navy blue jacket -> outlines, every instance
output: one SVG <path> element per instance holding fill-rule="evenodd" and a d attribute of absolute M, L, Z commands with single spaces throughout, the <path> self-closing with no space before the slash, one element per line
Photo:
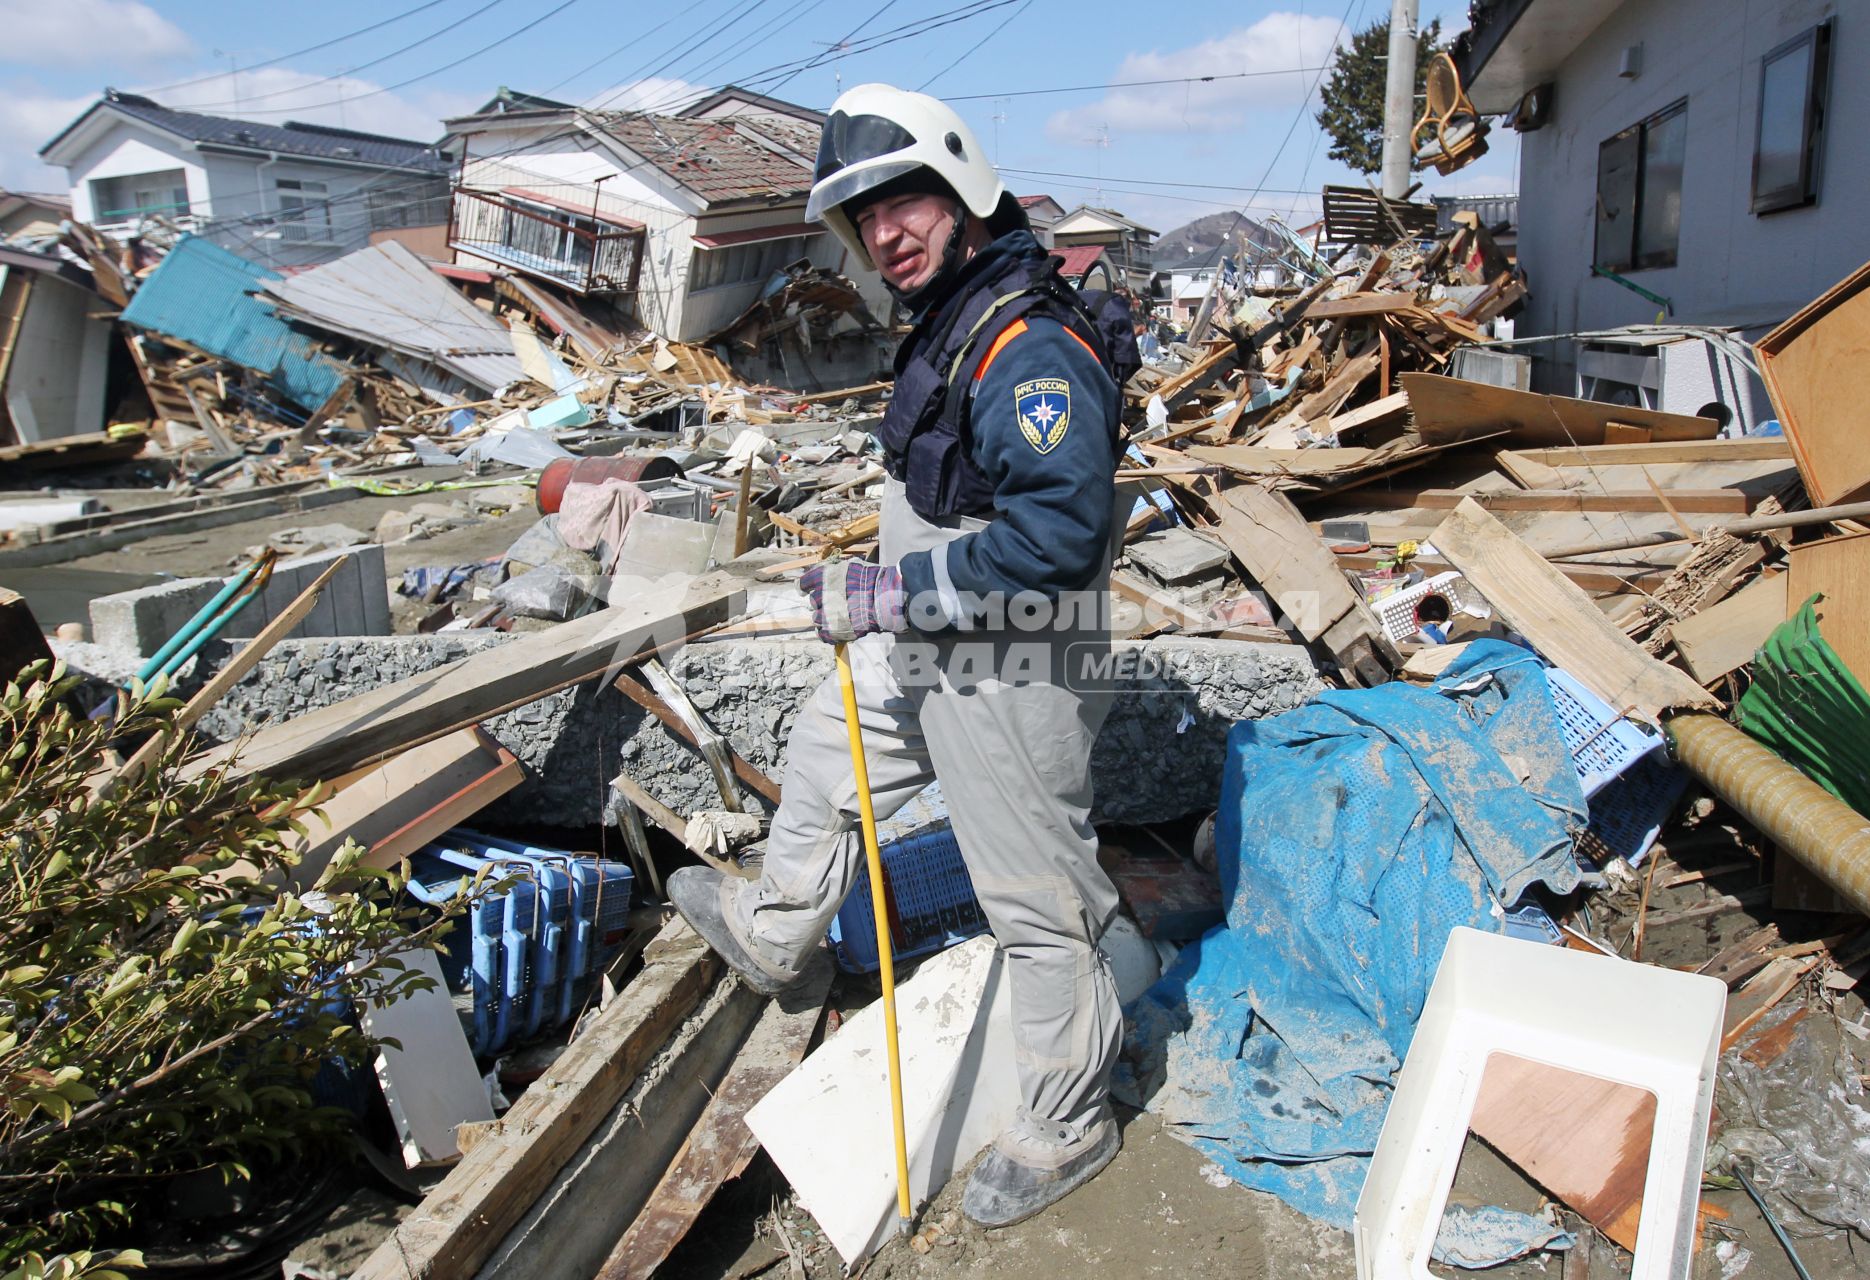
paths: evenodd
<path fill-rule="evenodd" d="M 1014 321 L 998 336 L 975 381 L 970 408 L 972 459 L 994 484 L 993 515 L 985 529 L 967 533 L 933 552 L 914 552 L 902 558 L 900 569 L 914 624 L 923 631 L 970 627 L 967 599 L 1036 591 L 1048 598 L 1090 587 L 1106 568 L 1111 528 L 1120 390 L 1097 356 L 1080 338 L 1055 320 L 1036 315 Z M 929 627 L 912 605 L 931 591 L 941 600 L 947 626 Z M 992 255 L 1021 233 L 1014 233 L 982 251 Z"/>

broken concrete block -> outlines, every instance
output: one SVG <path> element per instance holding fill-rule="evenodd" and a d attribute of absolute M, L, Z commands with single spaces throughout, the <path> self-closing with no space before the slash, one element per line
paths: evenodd
<path fill-rule="evenodd" d="M 221 589 L 224 581 L 214 578 L 191 578 L 162 583 L 96 598 L 90 602 L 89 613 L 93 643 L 119 657 L 140 659 L 150 657 Z"/>
<path fill-rule="evenodd" d="M 644 511 L 633 516 L 625 532 L 617 563 L 617 574 L 653 578 L 673 573 L 698 574 L 707 568 L 716 535 L 714 523 L 681 519 Z"/>
<path fill-rule="evenodd" d="M 1228 550 L 1179 525 L 1140 536 L 1125 549 L 1129 558 L 1162 582 L 1171 584 L 1186 581 L 1224 566 L 1229 558 Z"/>
<path fill-rule="evenodd" d="M 291 637 L 388 635 L 392 627 L 383 546 L 367 543 L 278 561 L 267 587 L 220 633 L 228 639 L 251 638 L 282 612 L 339 557 L 349 555 L 349 563 L 330 581 L 310 615 L 291 633 Z"/>

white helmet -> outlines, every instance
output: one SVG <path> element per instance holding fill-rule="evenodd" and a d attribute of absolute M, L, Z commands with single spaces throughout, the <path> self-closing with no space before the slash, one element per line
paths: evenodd
<path fill-rule="evenodd" d="M 824 125 L 806 215 L 808 219 L 825 223 L 866 267 L 876 268 L 843 206 L 857 196 L 925 167 L 937 175 L 973 214 L 985 221 L 994 217 L 1007 193 L 995 169 L 987 160 L 972 130 L 950 106 L 934 97 L 877 83 L 855 86 L 838 97 Z"/>

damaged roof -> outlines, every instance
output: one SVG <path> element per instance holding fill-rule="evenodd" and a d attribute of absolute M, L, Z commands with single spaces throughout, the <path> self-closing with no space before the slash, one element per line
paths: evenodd
<path fill-rule="evenodd" d="M 744 135 L 734 125 L 744 122 L 605 112 L 593 115 L 606 133 L 669 178 L 710 204 L 771 196 L 796 197 L 807 194 L 813 179 L 808 165 Z"/>
<path fill-rule="evenodd" d="M 103 110 L 126 116 L 206 148 L 286 155 L 315 160 L 446 174 L 450 157 L 431 143 L 297 121 L 275 125 L 168 108 L 147 97 L 110 90 L 38 151 L 45 157 L 95 115 Z"/>

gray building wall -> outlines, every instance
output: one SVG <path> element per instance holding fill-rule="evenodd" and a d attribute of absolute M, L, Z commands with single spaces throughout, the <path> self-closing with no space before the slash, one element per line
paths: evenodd
<path fill-rule="evenodd" d="M 1557 77 L 1552 120 L 1521 140 L 1519 256 L 1532 290 L 1519 336 L 1589 331 L 1656 320 L 1659 307 L 1611 281 L 1592 276 L 1598 148 L 1604 140 L 1684 97 L 1688 100 L 1678 265 L 1622 273 L 1652 292 L 1671 299 L 1676 321 L 1741 325 L 1751 339 L 1870 260 L 1870 154 L 1858 126 L 1870 113 L 1870 6 L 1815 0 L 1634 0 L 1621 5 L 1564 63 Z M 1818 203 L 1762 216 L 1749 213 L 1761 57 L 1784 41 L 1828 18 L 1832 19 L 1832 74 Z M 1539 348 L 1534 386 L 1568 394 L 1574 383 L 1569 344 Z M 1642 44 L 1642 73 L 1632 80 L 1617 75 L 1623 49 Z"/>

